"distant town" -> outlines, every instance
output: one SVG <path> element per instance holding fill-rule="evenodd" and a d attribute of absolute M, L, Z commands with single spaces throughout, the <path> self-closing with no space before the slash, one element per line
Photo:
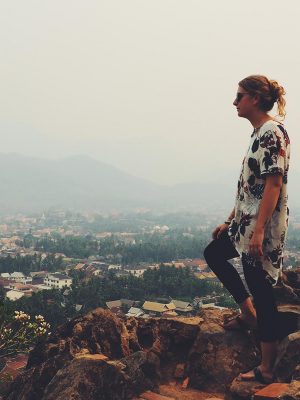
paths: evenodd
<path fill-rule="evenodd" d="M 65 300 L 75 283 L 81 282 L 86 285 L 92 279 L 103 279 L 113 275 L 116 279 L 131 276 L 140 279 L 148 270 L 158 270 L 162 264 L 165 268 L 186 269 L 197 280 L 219 285 L 214 273 L 210 270 L 202 256 L 203 249 L 210 239 L 211 230 L 218 222 L 219 216 L 176 214 L 154 216 L 150 212 L 143 210 L 129 216 L 118 214 L 107 216 L 81 214 L 68 211 L 53 210 L 32 216 L 19 215 L 0 217 L 0 284 L 4 299 L 14 302 L 42 291 L 57 290 L 63 294 L 61 305 L 65 306 Z M 128 299 L 111 297 L 105 301 L 106 307 L 118 314 L 132 315 L 137 317 L 158 316 L 190 315 L 201 306 L 208 304 L 218 306 L 218 298 L 223 296 L 215 291 L 195 296 L 184 302 L 182 298 L 177 298 L 167 293 L 165 298 L 160 298 Z M 285 268 L 290 269 L 300 266 L 300 249 L 299 245 L 300 219 L 299 214 L 291 221 L 289 245 L 285 257 Z M 80 312 L 84 306 L 83 301 L 73 305 L 75 312 Z M 232 260 L 239 273 L 243 275 L 239 259 Z"/>

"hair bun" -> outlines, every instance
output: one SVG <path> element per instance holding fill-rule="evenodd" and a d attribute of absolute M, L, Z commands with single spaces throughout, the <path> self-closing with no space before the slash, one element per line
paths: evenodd
<path fill-rule="evenodd" d="M 274 100 L 275 103 L 281 96 L 285 95 L 285 91 L 283 87 L 279 85 L 277 81 L 273 80 L 269 80 L 270 92 Z"/>

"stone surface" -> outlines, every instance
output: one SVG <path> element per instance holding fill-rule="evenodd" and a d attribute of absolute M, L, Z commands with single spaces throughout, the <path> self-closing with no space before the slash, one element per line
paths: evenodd
<path fill-rule="evenodd" d="M 204 400 L 208 398 L 208 393 L 222 394 L 231 386 L 230 399 L 247 399 L 264 386 L 255 382 L 242 382 L 235 378 L 242 371 L 249 370 L 260 363 L 260 355 L 255 336 L 241 332 L 230 332 L 223 329 L 224 318 L 235 314 L 229 309 L 222 310 L 206 308 L 196 318 L 158 318 L 121 320 L 107 310 L 97 309 L 80 318 L 75 318 L 59 328 L 45 343 L 38 344 L 30 354 L 26 370 L 18 376 L 11 386 L 6 400 L 99 400 L 103 399 L 118 400 L 129 400 L 148 390 L 157 391 L 160 384 L 160 395 L 172 397 L 177 400 Z M 291 335 L 281 343 L 281 349 L 276 368 L 281 382 L 293 380 L 294 391 L 300 375 L 300 356 L 299 332 Z M 173 381 L 177 375 L 177 384 L 167 384 Z"/>
<path fill-rule="evenodd" d="M 179 364 L 177 364 L 176 367 L 174 374 L 174 378 L 178 378 L 176 379 L 182 378 L 184 377 L 185 365 L 186 364 L 181 363 Z"/>
<path fill-rule="evenodd" d="M 296 368 L 299 364 L 300 360 L 300 331 L 291 334 L 287 337 L 280 343 L 279 350 L 275 366 L 275 374 L 279 382 L 290 382 L 294 374 L 295 374 Z"/>
<path fill-rule="evenodd" d="M 186 378 L 185 378 L 181 386 L 183 390 L 184 389 L 188 389 L 187 388 L 189 384 L 189 377 L 188 377 Z"/>
<path fill-rule="evenodd" d="M 279 399 L 284 394 L 288 391 L 289 384 L 283 383 L 274 383 L 264 387 L 264 388 L 258 391 L 254 394 L 254 400 L 272 400 Z"/>
<path fill-rule="evenodd" d="M 53 378 L 48 384 L 43 392 L 35 393 L 29 390 L 25 387 L 23 391 L 21 385 L 15 385 L 16 391 L 13 390 L 7 398 L 9 400 L 22 398 L 24 400 L 64 400 L 68 399 L 85 400 L 127 400 L 131 399 L 135 394 L 150 388 L 154 388 L 158 384 L 159 376 L 158 372 L 159 362 L 157 356 L 152 353 L 138 352 L 118 361 L 107 361 L 99 359 L 98 355 L 94 358 L 75 358 L 57 372 Z"/>
<path fill-rule="evenodd" d="M 140 399 L 147 400 L 176 400 L 172 397 L 169 397 L 158 394 L 153 392 L 148 391 L 144 393 L 143 392 L 140 396 Z"/>
<path fill-rule="evenodd" d="M 290 271 L 282 271 L 282 277 L 274 288 L 274 291 L 277 302 L 281 304 L 289 303 L 292 304 L 300 304 L 300 268 Z"/>
<path fill-rule="evenodd" d="M 121 358 L 131 353 L 128 339 L 129 334 L 123 322 L 108 310 L 98 308 L 86 314 L 84 317 L 75 318 L 67 323 L 59 327 L 56 331 L 45 344 L 40 344 L 30 353 L 27 368 L 31 368 L 52 357 L 65 355 L 71 359 L 78 353 L 102 354 L 111 359 Z"/>
<path fill-rule="evenodd" d="M 225 398 L 229 400 L 250 400 L 254 394 L 265 387 L 266 385 L 260 383 L 255 381 L 243 381 L 238 378 L 236 378 L 231 384 L 229 392 L 226 393 L 226 397 Z"/>
<path fill-rule="evenodd" d="M 292 381 L 295 380 L 296 380 L 300 381 L 300 362 L 295 369 L 293 374 L 292 377 Z"/>
<path fill-rule="evenodd" d="M 250 369 L 259 363 L 259 351 L 254 337 L 243 332 L 225 331 L 222 326 L 224 319 L 224 311 L 213 309 L 205 309 L 200 316 L 205 320 L 201 323 L 199 333 L 189 353 L 187 364 L 187 374 L 190 379 L 190 386 L 202 390 L 215 388 L 222 390 L 229 386 L 234 378 L 243 370 Z"/>
<path fill-rule="evenodd" d="M 282 395 L 281 400 L 300 400 L 300 381 L 294 381 L 290 383 L 288 388 L 286 392 Z"/>

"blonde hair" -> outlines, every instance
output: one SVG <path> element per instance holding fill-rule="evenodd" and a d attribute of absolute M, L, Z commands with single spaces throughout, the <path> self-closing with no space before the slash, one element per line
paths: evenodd
<path fill-rule="evenodd" d="M 285 89 L 274 80 L 269 80 L 266 76 L 260 75 L 252 75 L 245 78 L 239 82 L 239 86 L 246 90 L 250 95 L 259 95 L 260 100 L 259 105 L 260 109 L 266 112 L 270 111 L 273 107 L 275 102 L 277 103 L 278 116 L 284 119 L 286 114 L 285 108 L 286 102 L 283 96 L 286 94 Z"/>

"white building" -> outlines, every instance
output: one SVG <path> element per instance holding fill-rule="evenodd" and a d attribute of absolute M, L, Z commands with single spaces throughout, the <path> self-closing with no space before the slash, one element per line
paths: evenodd
<path fill-rule="evenodd" d="M 137 277 L 139 277 L 143 275 L 147 268 L 143 268 L 145 269 L 125 269 L 125 271 Z"/>
<path fill-rule="evenodd" d="M 67 287 L 71 286 L 72 282 L 72 278 L 69 277 L 69 276 L 59 273 L 54 273 L 52 274 L 47 274 L 45 278 L 44 279 L 44 284 L 49 287 L 59 289 L 67 286 Z"/>
<path fill-rule="evenodd" d="M 15 301 L 19 299 L 25 295 L 23 292 L 15 290 L 11 290 L 6 293 L 6 298 L 10 300 L 11 301 Z"/>
<path fill-rule="evenodd" d="M 24 279 L 25 277 L 25 275 L 21 272 L 14 272 L 10 274 L 10 279 L 15 281 L 19 281 L 20 279 Z"/>
<path fill-rule="evenodd" d="M 10 279 L 10 273 L 2 273 L 0 274 L 1 278 L 8 279 Z"/>

